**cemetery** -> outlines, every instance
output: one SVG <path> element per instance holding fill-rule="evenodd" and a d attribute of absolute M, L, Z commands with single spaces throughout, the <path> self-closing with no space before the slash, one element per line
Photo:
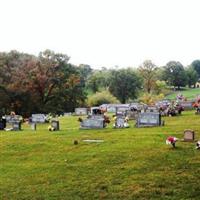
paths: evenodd
<path fill-rule="evenodd" d="M 99 112 L 98 108 L 93 107 L 88 118 L 84 116 L 81 123 L 77 120 L 79 116 L 64 116 L 60 117 L 56 120 L 52 119 L 50 123 L 41 123 L 40 119 L 38 123 L 22 123 L 11 132 L 0 130 L 1 140 L 1 144 L 0 148 L 1 152 L 1 180 L 3 183 L 1 187 L 1 193 L 5 199 L 15 199 L 15 192 L 17 188 L 19 194 L 22 199 L 31 199 L 33 194 L 36 198 L 44 197 L 46 199 L 50 199 L 49 195 L 53 193 L 58 200 L 64 195 L 73 197 L 77 187 L 80 188 L 79 193 L 80 197 L 83 196 L 87 199 L 99 198 L 103 194 L 109 199 L 122 199 L 140 196 L 144 199 L 149 199 L 150 196 L 159 199 L 160 195 L 170 199 L 173 192 L 178 190 L 177 199 L 190 199 L 199 196 L 199 188 L 198 184 L 199 178 L 199 169 L 200 161 L 199 157 L 200 141 L 200 119 L 199 115 L 195 115 L 195 111 L 184 111 L 181 116 L 167 117 L 163 117 L 151 107 L 144 112 L 139 113 L 137 120 L 129 121 L 129 129 L 123 128 L 125 119 L 124 112 L 117 112 L 117 123 L 118 128 L 113 129 L 114 120 L 111 113 L 109 116 L 112 123 L 107 123 L 106 129 L 103 120 L 102 113 Z M 35 192 L 33 193 L 27 185 L 33 185 Z M 8 115 L 6 118 L 8 123 L 13 122 Z M 118 192 L 112 193 L 110 191 L 118 189 Z M 15 117 L 14 123 L 21 117 Z M 48 130 L 49 125 L 52 128 L 53 132 Z M 62 193 L 56 193 L 58 187 Z M 166 171 L 171 172 L 166 177 Z M 45 174 L 46 170 L 52 173 Z M 34 124 L 37 127 L 30 127 Z M 162 125 L 165 120 L 165 126 Z"/>

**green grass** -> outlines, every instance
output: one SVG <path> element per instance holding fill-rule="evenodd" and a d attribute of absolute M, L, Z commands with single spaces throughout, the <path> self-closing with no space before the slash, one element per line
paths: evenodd
<path fill-rule="evenodd" d="M 189 88 L 179 91 L 172 92 L 171 94 L 166 96 L 165 98 L 168 99 L 176 99 L 177 94 L 179 93 L 184 94 L 182 95 L 188 99 L 194 99 L 198 96 L 196 95 L 200 95 L 200 88 L 194 88 L 196 89 L 192 88 Z"/>
<path fill-rule="evenodd" d="M 39 125 L 36 132 L 32 131 L 28 125 L 23 125 L 23 131 L 17 132 L 0 132 L 0 199 L 5 200 L 45 200 L 86 199 L 86 200 L 97 199 L 167 199 L 171 200 L 176 199 L 199 199 L 200 195 L 200 151 L 195 149 L 195 143 L 177 142 L 177 148 L 173 149 L 165 144 L 166 137 L 172 135 L 182 138 L 184 129 L 189 128 L 195 130 L 197 139 L 200 139 L 200 116 L 194 115 L 194 111 L 189 112 L 183 112 L 183 115 L 178 117 L 165 117 L 165 127 L 143 128 L 135 128 L 132 120 L 130 129 L 112 129 L 111 125 L 105 129 L 101 130 L 78 130 L 79 124 L 76 117 L 66 117 L 60 119 L 61 125 L 61 131 L 57 132 L 49 132 L 47 129 L 48 125 Z M 82 139 L 103 139 L 105 143 L 84 143 Z M 78 145 L 72 144 L 75 139 L 79 141 Z"/>

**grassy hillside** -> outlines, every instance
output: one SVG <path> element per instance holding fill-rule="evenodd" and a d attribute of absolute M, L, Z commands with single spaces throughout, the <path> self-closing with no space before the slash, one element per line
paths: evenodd
<path fill-rule="evenodd" d="M 170 95 L 166 96 L 167 99 L 176 99 L 177 94 L 180 93 L 184 95 L 182 96 L 184 96 L 188 99 L 192 99 L 196 98 L 197 95 L 200 95 L 200 88 L 191 89 L 187 88 L 189 89 L 186 89 L 179 91 L 172 92 Z"/>
<path fill-rule="evenodd" d="M 190 128 L 196 130 L 196 138 L 200 139 L 200 116 L 195 115 L 193 110 L 190 112 L 183 112 L 183 115 L 178 117 L 166 117 L 165 122 L 166 126 L 162 127 L 148 128 L 135 128 L 132 120 L 130 129 L 112 129 L 111 125 L 105 129 L 101 130 L 78 130 L 79 125 L 77 121 L 77 117 L 65 117 L 60 119 L 61 123 L 61 131 L 57 132 L 49 132 L 47 129 L 47 124 L 38 126 L 36 132 L 30 130 L 28 125 L 23 125 L 23 131 L 17 132 L 0 132 L 0 199 L 11 200 L 31 199 L 46 200 L 84 199 L 88 200 L 93 199 L 167 199 L 171 200 L 176 199 L 199 199 L 200 195 L 200 151 L 195 149 L 195 143 L 178 142 L 176 150 L 165 144 L 165 140 L 167 136 L 172 135 L 182 138 L 184 129 Z M 103 139 L 104 143 L 84 143 L 82 139 Z M 75 139 L 79 141 L 78 145 L 72 144 Z"/>

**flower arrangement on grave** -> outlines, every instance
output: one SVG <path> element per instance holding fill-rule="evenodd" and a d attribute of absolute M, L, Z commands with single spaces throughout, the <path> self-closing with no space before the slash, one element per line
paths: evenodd
<path fill-rule="evenodd" d="M 175 145 L 178 140 L 178 138 L 171 136 L 169 136 L 166 140 L 166 144 L 169 145 L 171 144 L 173 147 L 174 149 L 175 147 Z"/>
<path fill-rule="evenodd" d="M 196 149 L 199 149 L 200 151 L 200 141 L 197 141 L 196 145 Z"/>
<path fill-rule="evenodd" d="M 54 127 L 50 125 L 49 127 L 48 125 L 48 130 L 51 131 L 55 131 L 55 128 Z"/>

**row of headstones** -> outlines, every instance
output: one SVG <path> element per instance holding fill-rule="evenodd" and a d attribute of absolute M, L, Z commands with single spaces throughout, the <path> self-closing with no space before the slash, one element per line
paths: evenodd
<path fill-rule="evenodd" d="M 164 121 L 161 120 L 161 115 L 158 113 L 149 112 L 145 113 L 139 113 L 138 117 L 136 121 L 136 127 L 143 127 L 162 126 L 164 125 Z M 81 128 L 84 129 L 94 129 L 103 128 L 105 127 L 104 120 L 103 118 L 90 118 L 83 120 L 81 123 Z M 123 128 L 126 120 L 123 116 L 116 116 L 115 128 Z"/>
<path fill-rule="evenodd" d="M 19 122 L 18 121 L 9 123 L 11 126 L 12 127 L 6 130 L 18 131 L 23 129 L 21 127 L 22 122 Z M 60 130 L 59 121 L 53 120 L 52 119 L 51 124 L 49 130 L 52 131 L 56 131 Z M 37 128 L 37 123 L 31 123 L 30 128 L 31 126 L 31 130 L 36 130 Z"/>
<path fill-rule="evenodd" d="M 21 130 L 22 118 L 22 116 L 18 115 L 7 115 L 3 117 L 5 120 L 0 121 L 0 126 L 1 130 L 11 130 L 16 131 Z M 37 123 L 45 123 L 46 121 L 46 116 L 43 114 L 33 114 L 30 121 L 29 122 L 31 125 L 31 129 L 36 131 Z M 57 120 L 52 120 L 51 123 L 52 130 L 59 130 L 59 121 Z M 12 127 L 9 128 L 6 128 L 7 123 L 8 124 Z"/>

